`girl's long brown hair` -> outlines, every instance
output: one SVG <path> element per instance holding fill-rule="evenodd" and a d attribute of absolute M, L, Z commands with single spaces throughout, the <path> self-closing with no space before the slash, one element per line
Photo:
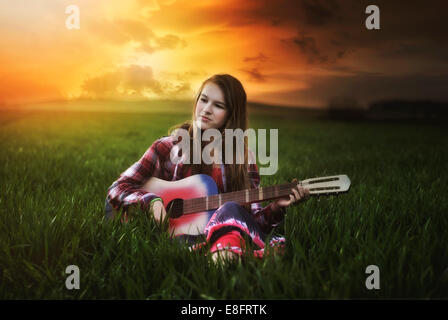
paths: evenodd
<path fill-rule="evenodd" d="M 232 164 L 225 164 L 225 133 L 224 129 L 241 129 L 245 132 L 248 126 L 247 111 L 247 98 L 246 93 L 240 81 L 231 75 L 225 74 L 217 74 L 209 78 L 203 82 L 197 94 L 194 102 L 192 120 L 179 125 L 175 126 L 169 130 L 170 135 L 177 128 L 188 130 L 190 138 L 190 146 L 193 146 L 193 140 L 195 131 L 199 130 L 196 125 L 195 118 L 195 113 L 197 102 L 204 87 L 209 81 L 215 84 L 223 91 L 225 106 L 228 111 L 226 123 L 224 127 L 219 129 L 222 135 L 222 144 L 223 148 L 222 153 L 225 167 L 226 185 L 227 192 L 236 191 L 250 188 L 250 184 L 247 170 L 248 164 L 248 146 L 246 137 L 244 140 L 244 164 L 236 164 L 236 142 L 233 143 L 233 152 L 234 158 Z M 208 165 L 204 163 L 198 164 L 193 164 L 193 152 L 190 152 L 190 164 L 183 164 L 182 174 L 183 176 L 191 167 L 193 175 L 201 173 L 211 175 L 212 169 L 212 165 Z M 201 148 L 201 155 L 203 149 L 208 142 L 203 142 Z"/>

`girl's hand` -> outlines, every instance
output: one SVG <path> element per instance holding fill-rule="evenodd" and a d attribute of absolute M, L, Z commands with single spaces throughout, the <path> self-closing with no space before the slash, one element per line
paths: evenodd
<path fill-rule="evenodd" d="M 306 200 L 310 197 L 310 194 L 309 189 L 302 187 L 297 184 L 292 190 L 291 188 L 291 193 L 289 197 L 281 198 L 278 199 L 273 202 L 273 210 L 276 211 L 281 208 L 288 207 L 294 204 L 305 201 Z M 297 179 L 293 179 L 292 183 L 293 182 L 297 182 Z"/>
<path fill-rule="evenodd" d="M 159 201 L 154 201 L 151 205 L 150 210 L 153 214 L 156 221 L 160 223 L 162 220 L 163 222 L 167 214 L 162 201 L 158 200 Z"/>

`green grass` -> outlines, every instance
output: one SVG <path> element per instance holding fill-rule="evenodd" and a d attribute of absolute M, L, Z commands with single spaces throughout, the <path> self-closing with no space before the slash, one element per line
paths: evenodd
<path fill-rule="evenodd" d="M 0 292 L 0 298 L 51 299 L 108 298 L 141 299 L 278 299 L 319 298 L 448 298 L 448 210 L 446 174 L 448 167 L 448 133 L 440 126 L 409 124 L 338 122 L 277 115 L 251 115 L 252 127 L 279 129 L 279 169 L 276 175 L 262 177 L 262 185 L 281 183 L 296 177 L 300 179 L 335 174 L 346 174 L 353 180 L 349 194 L 313 199 L 289 210 L 284 223 L 276 230 L 287 237 L 287 248 L 284 256 L 274 255 L 259 261 L 249 257 L 225 267 L 210 265 L 210 259 L 170 241 L 151 220 L 143 216 L 126 225 L 103 221 L 106 190 L 121 172 L 137 161 L 155 139 L 166 134 L 168 128 L 189 118 L 189 113 L 123 113 L 27 110 L 19 112 L 0 112 Z M 65 289 L 65 267 L 73 264 L 79 266 L 81 275 L 81 290 Z M 380 268 L 381 290 L 367 290 L 365 268 L 372 263 Z"/>

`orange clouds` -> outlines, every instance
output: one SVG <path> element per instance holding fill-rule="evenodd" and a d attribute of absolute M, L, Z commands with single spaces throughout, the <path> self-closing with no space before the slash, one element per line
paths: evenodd
<path fill-rule="evenodd" d="M 93 98 L 133 98 L 169 96 L 175 98 L 180 94 L 191 89 L 187 82 L 181 82 L 177 85 L 170 82 L 155 79 L 152 68 L 148 66 L 131 65 L 123 67 L 114 71 L 99 75 L 85 80 L 82 85 L 82 96 Z"/>
<path fill-rule="evenodd" d="M 69 30 L 65 28 L 65 7 L 74 1 L 18 0 L 7 4 L 0 3 L 0 62 L 2 66 L 0 82 L 0 101 L 10 102 L 79 97 L 106 98 L 180 98 L 191 99 L 202 81 L 213 73 L 230 73 L 242 81 L 248 93 L 249 100 L 262 102 L 295 105 L 323 106 L 334 96 L 351 94 L 363 101 L 387 97 L 415 97 L 422 96 L 445 97 L 436 76 L 448 74 L 446 59 L 448 50 L 442 39 L 443 16 L 435 10 L 412 3 L 403 6 L 383 0 L 376 1 L 382 12 L 382 29 L 376 32 L 367 31 L 364 26 L 366 1 L 256 0 L 196 0 L 134 0 L 130 1 L 104 0 L 93 1 L 75 0 L 80 10 L 81 30 Z M 416 74 L 432 84 L 432 88 L 415 87 Z M 421 21 L 424 12 L 426 22 L 416 29 L 413 21 Z M 371 86 L 378 87 L 374 95 L 368 90 Z M 383 89 L 376 81 L 389 84 Z"/>

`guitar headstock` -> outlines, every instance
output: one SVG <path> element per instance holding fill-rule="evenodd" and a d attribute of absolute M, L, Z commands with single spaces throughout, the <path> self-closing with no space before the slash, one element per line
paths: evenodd
<path fill-rule="evenodd" d="M 351 183 L 350 178 L 346 175 L 334 175 L 336 176 L 331 176 L 314 178 L 306 179 L 300 182 L 300 185 L 309 189 L 310 191 L 310 195 L 326 195 L 343 193 L 348 191 L 350 187 Z"/>

